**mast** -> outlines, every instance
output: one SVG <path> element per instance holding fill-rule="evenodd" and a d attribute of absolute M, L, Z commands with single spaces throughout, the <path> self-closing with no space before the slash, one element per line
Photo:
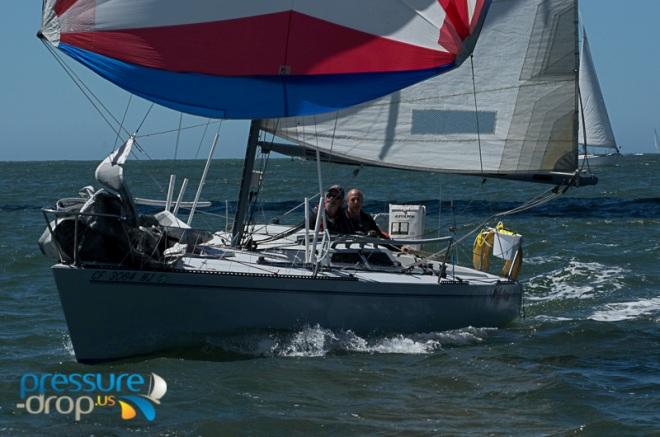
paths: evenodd
<path fill-rule="evenodd" d="M 250 202 L 250 191 L 256 153 L 258 142 L 260 127 L 260 122 L 257 120 L 252 120 L 249 133 L 246 152 L 243 169 L 237 209 L 232 230 L 232 236 L 231 245 L 234 247 L 239 247 L 244 233 L 246 224 L 245 222 L 249 208 Z"/>
<path fill-rule="evenodd" d="M 575 169 L 579 169 L 579 161 L 578 159 L 579 151 L 580 117 L 584 118 L 584 113 L 582 107 L 580 84 L 580 43 L 579 39 L 580 34 L 579 29 L 579 0 L 575 0 L 574 5 L 574 51 L 575 67 L 574 71 L 575 81 L 574 104 L 573 121 L 573 138 L 575 142 L 575 151 L 573 159 Z M 587 153 L 587 145 L 585 140 L 584 150 L 585 156 Z"/>

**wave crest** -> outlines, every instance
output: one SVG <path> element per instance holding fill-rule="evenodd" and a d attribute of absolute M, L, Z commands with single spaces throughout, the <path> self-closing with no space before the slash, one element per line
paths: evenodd
<path fill-rule="evenodd" d="M 572 258 L 567 265 L 549 272 L 543 273 L 530 278 L 526 284 L 527 294 L 526 299 L 530 302 L 542 302 L 571 299 L 589 299 L 602 294 L 624 289 L 624 281 L 627 270 L 618 266 L 608 266 L 595 262 L 580 262 Z"/>
<path fill-rule="evenodd" d="M 316 325 L 306 327 L 296 332 L 291 333 L 249 334 L 239 335 L 228 338 L 215 338 L 209 342 L 223 351 L 256 356 L 299 357 L 322 357 L 327 355 L 351 352 L 378 354 L 431 354 L 448 347 L 482 343 L 495 328 L 477 328 L 469 327 L 457 330 L 439 332 L 412 334 L 399 334 L 388 336 L 361 337 L 350 330 L 339 330 L 335 331 Z"/>

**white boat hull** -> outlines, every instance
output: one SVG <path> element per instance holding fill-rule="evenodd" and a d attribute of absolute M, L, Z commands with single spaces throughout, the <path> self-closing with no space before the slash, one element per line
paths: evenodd
<path fill-rule="evenodd" d="M 349 329 L 359 334 L 432 332 L 469 326 L 498 327 L 508 324 L 519 315 L 522 302 L 522 287 L 518 282 L 485 280 L 483 284 L 444 280 L 439 284 L 427 277 L 417 283 L 367 281 L 354 277 L 310 276 L 204 272 L 199 271 L 153 272 L 96 268 L 83 268 L 57 264 L 53 270 L 76 356 L 79 362 L 98 362 L 183 348 L 194 348 L 212 337 L 257 330 L 293 330 L 316 324 L 328 329 Z"/>

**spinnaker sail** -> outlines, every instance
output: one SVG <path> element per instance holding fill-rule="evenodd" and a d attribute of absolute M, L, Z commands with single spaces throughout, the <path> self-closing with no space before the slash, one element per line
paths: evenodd
<path fill-rule="evenodd" d="M 312 114 L 337 110 L 385 95 L 456 67 L 471 53 L 491 0 L 335 0 L 328 2 L 313 0 L 269 0 L 265 1 L 215 0 L 45 0 L 40 35 L 54 46 L 108 80 L 134 94 L 179 111 L 215 118 L 254 119 Z"/>
<path fill-rule="evenodd" d="M 473 65 L 469 60 L 453 71 L 359 106 L 328 114 L 267 120 L 262 125 L 266 130 L 303 148 L 315 149 L 333 156 L 371 165 L 436 172 L 491 175 L 519 179 L 543 179 L 556 172 L 574 172 L 577 167 L 577 67 L 578 57 L 577 0 L 493 0 L 473 55 Z"/>

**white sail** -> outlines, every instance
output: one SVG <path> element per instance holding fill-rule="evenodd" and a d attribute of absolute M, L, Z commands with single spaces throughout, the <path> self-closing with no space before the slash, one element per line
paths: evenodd
<path fill-rule="evenodd" d="M 658 153 L 660 153 L 660 138 L 656 129 L 654 129 L 654 141 L 655 147 Z"/>
<path fill-rule="evenodd" d="M 134 137 L 131 136 L 120 148 L 113 152 L 99 164 L 95 171 L 95 179 L 105 186 L 115 191 L 121 191 L 124 187 L 124 180 L 123 167 L 130 154 L 134 141 Z"/>
<path fill-rule="evenodd" d="M 167 383 L 163 378 L 156 374 L 152 372 L 151 375 L 151 380 L 149 393 L 146 397 L 155 403 L 160 405 L 160 399 L 166 394 L 167 390 Z"/>
<path fill-rule="evenodd" d="M 442 76 L 441 80 L 432 79 L 371 102 L 339 112 L 317 116 L 265 120 L 264 129 L 301 146 L 316 148 L 335 157 L 381 166 L 429 171 L 521 176 L 575 171 L 577 164 L 577 98 L 576 94 L 577 68 L 577 0 L 493 0 L 481 36 L 474 52 L 474 87 L 476 91 L 476 112 L 470 59 L 457 69 Z"/>
<path fill-rule="evenodd" d="M 588 148 L 594 147 L 608 149 L 600 152 L 608 153 L 619 152 L 614 135 L 604 99 L 594 65 L 586 33 L 584 33 L 580 60 L 579 75 L 579 83 L 582 111 L 580 119 L 579 128 L 578 141 L 580 145 L 584 144 L 585 136 L 585 131 L 584 126 L 586 126 L 586 139 Z"/>

